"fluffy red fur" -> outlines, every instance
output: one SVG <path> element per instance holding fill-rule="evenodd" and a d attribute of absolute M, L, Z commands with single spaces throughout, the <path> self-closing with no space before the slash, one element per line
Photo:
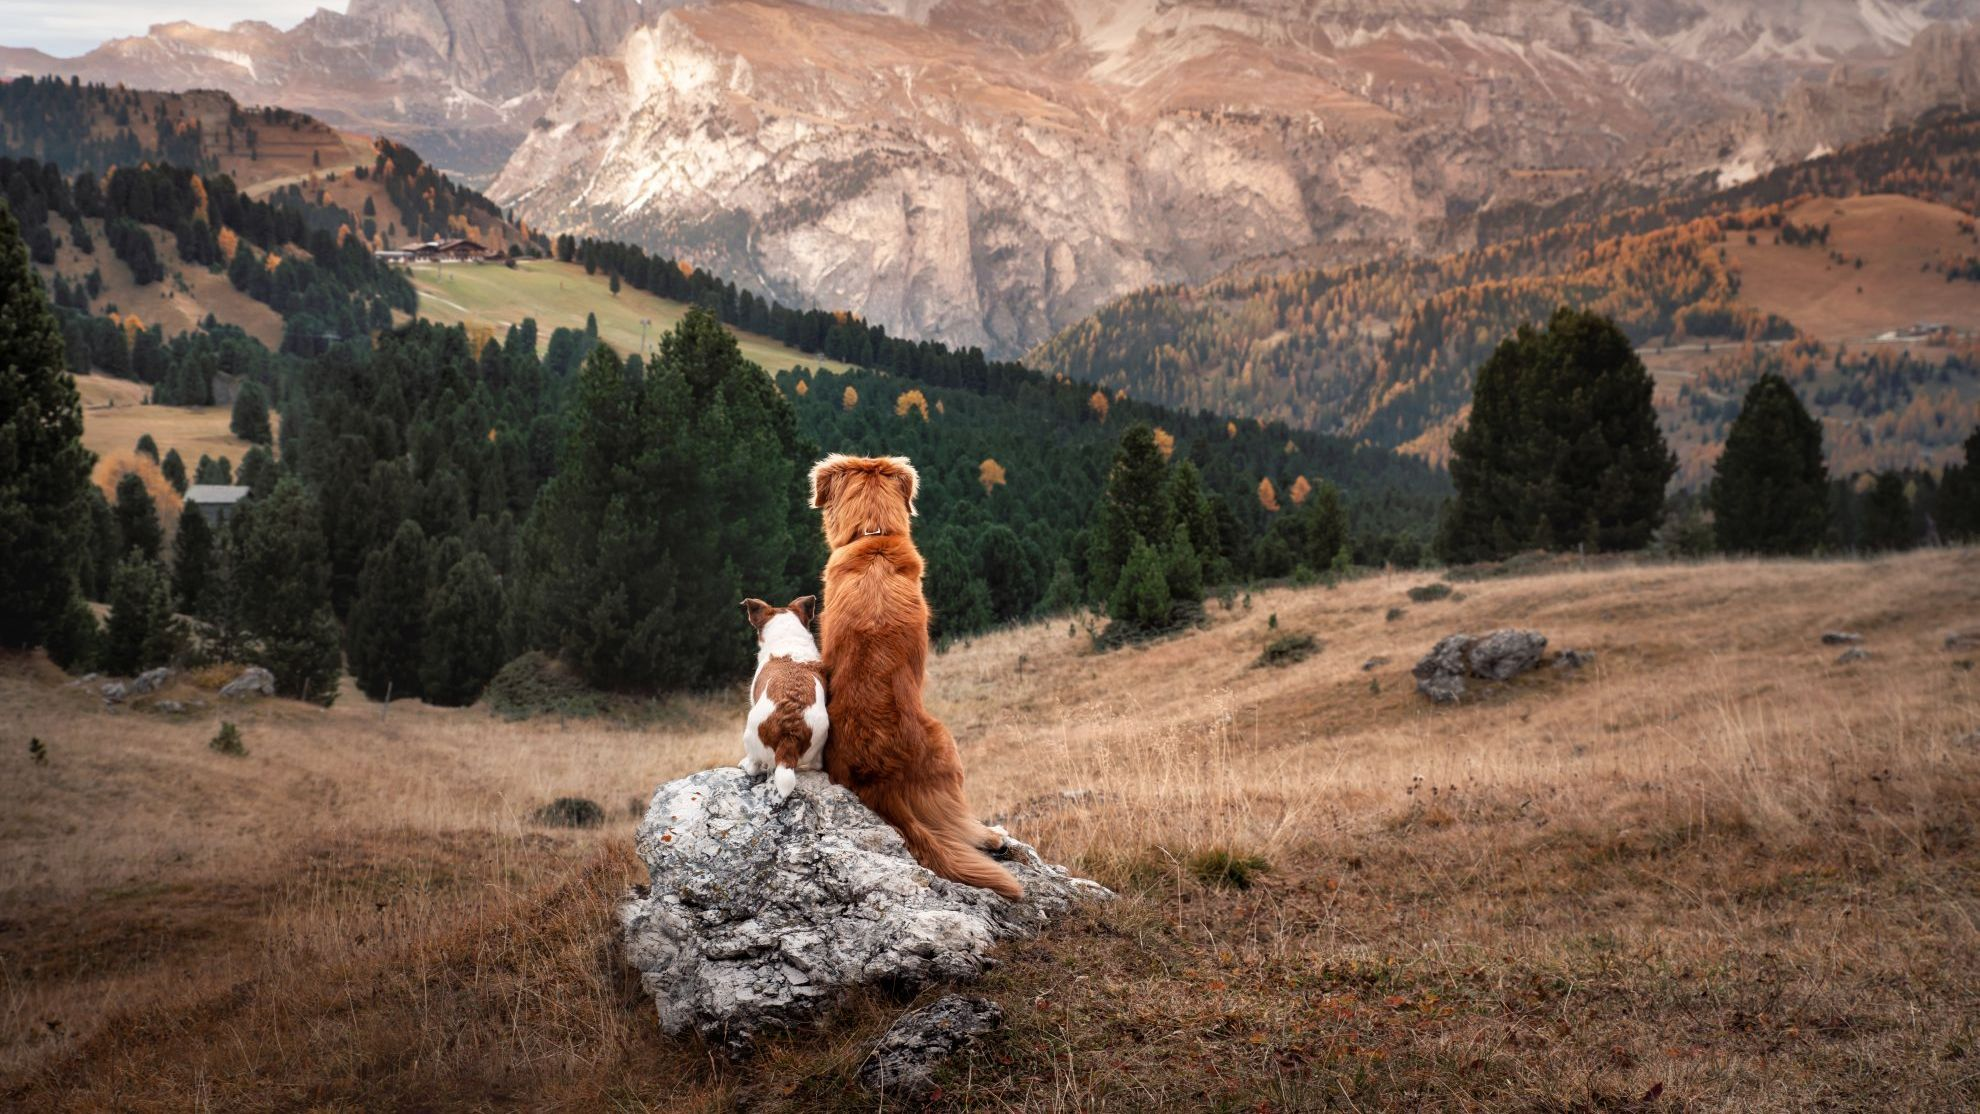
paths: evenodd
<path fill-rule="evenodd" d="M 896 828 L 918 861 L 944 878 L 989 889 L 1013 900 L 1023 897 L 1022 885 L 984 852 L 1002 847 L 1003 835 L 974 819 L 964 794 L 962 767 L 952 735 L 923 705 L 929 611 L 921 589 L 923 563 L 909 536 L 918 476 L 906 458 L 856 458 L 834 454 L 812 469 L 812 504 L 823 512 L 823 528 L 831 554 L 825 570 L 821 649 L 829 678 L 828 700 L 831 734 L 825 757 L 826 772 Z"/>

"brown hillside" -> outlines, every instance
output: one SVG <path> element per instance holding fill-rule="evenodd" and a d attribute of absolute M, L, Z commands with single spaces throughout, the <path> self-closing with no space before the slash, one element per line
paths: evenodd
<path fill-rule="evenodd" d="M 963 745 L 975 805 L 1123 894 L 1032 943 L 1009 947 L 981 990 L 1002 1004 L 1008 1023 L 945 1070 L 933 1109 L 1963 1109 L 1974 1105 L 1971 1019 L 1980 1013 L 1980 650 L 1946 648 L 1947 634 L 1980 630 L 1980 552 L 1965 549 L 1877 560 L 1609 568 L 1460 583 L 1452 599 L 1412 604 L 1404 592 L 1430 574 L 1259 593 L 1176 641 L 1098 656 L 1063 619 L 990 636 L 933 660 L 930 693 Z M 733 1066 L 694 1042 L 666 1040 L 611 952 L 611 905 L 637 873 L 628 814 L 661 780 L 735 758 L 736 692 L 680 701 L 640 729 L 575 720 L 507 724 L 481 712 L 367 704 L 351 690 L 328 712 L 278 700 L 218 710 L 211 692 L 180 685 L 159 697 L 209 701 L 189 716 L 109 709 L 34 659 L 0 659 L 0 706 L 13 774 L 0 781 L 0 1103 L 11 1107 L 873 1109 L 852 1081 L 868 1042 L 901 1007 L 880 997 L 857 999 L 821 1030 L 768 1040 L 752 1062 Z M 1444 633 L 1513 623 L 1600 656 L 1577 675 L 1547 668 L 1456 707 L 1432 707 L 1411 691 L 1408 664 Z M 596 799 L 616 818 L 596 833 L 535 827 L 529 810 L 565 793 Z M 1323 651 L 1283 670 L 1252 667 L 1267 639 L 1312 632 Z M 1817 637 L 1832 626 L 1862 632 L 1870 659 L 1846 666 Z M 249 756 L 233 760 L 206 749 L 221 715 L 240 724 Z M 49 763 L 28 766 L 15 739 L 43 738 Z M 1249 889 L 1218 882 L 1229 860 L 1247 863 Z"/>
<path fill-rule="evenodd" d="M 94 269 L 102 273 L 102 293 L 91 305 L 98 314 L 113 304 L 121 315 L 135 314 L 145 326 L 160 325 L 167 338 L 196 329 L 209 312 L 224 323 L 236 325 L 272 349 L 279 346 L 282 335 L 282 320 L 271 308 L 233 287 L 226 275 L 188 264 L 179 258 L 174 237 L 157 227 L 145 226 L 168 273 L 163 280 L 141 286 L 134 282 L 129 267 L 109 248 L 101 219 L 83 218 L 91 230 L 95 251 L 86 255 L 76 250 L 68 224 L 61 216 L 50 214 L 51 229 L 62 242 L 54 265 L 36 267 L 46 280 L 58 273 L 75 282 Z"/>
<path fill-rule="evenodd" d="M 1980 241 L 1973 236 L 1974 218 L 1955 209 L 1918 198 L 1883 194 L 1859 197 L 1810 199 L 1787 209 L 1787 219 L 1801 226 L 1830 226 L 1827 245 L 1786 246 L 1763 234 L 1753 246 L 1736 232 L 1727 239 L 1727 249 L 1742 275 L 1740 301 L 1790 320 L 1803 333 L 1824 341 L 1857 343 L 1925 321 L 1946 325 L 1962 333 L 1980 332 L 1980 283 L 1948 280 L 1935 266 L 1950 253 L 1980 254 Z M 1840 254 L 1851 262 L 1837 262 L 1830 253 Z"/>

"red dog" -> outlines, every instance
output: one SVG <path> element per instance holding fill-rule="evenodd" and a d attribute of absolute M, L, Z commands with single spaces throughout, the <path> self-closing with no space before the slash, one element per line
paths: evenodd
<path fill-rule="evenodd" d="M 921 589 L 923 562 L 909 535 L 919 477 L 906 458 L 857 458 L 833 454 L 812 469 L 812 505 L 822 510 L 824 533 L 831 552 L 824 574 L 822 651 L 828 674 L 830 737 L 824 764 L 830 779 L 851 789 L 870 808 L 894 826 L 918 862 L 946 879 L 990 889 L 1014 901 L 1024 894 L 1022 885 L 984 852 L 1002 847 L 1003 835 L 974 819 L 963 792 L 961 763 L 952 735 L 923 706 L 929 610 Z"/>

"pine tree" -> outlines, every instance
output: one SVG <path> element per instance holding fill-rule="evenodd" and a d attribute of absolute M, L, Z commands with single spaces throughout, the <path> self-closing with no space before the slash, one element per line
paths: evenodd
<path fill-rule="evenodd" d="M 1913 527 L 1911 502 L 1907 494 L 1903 476 L 1893 470 L 1879 473 L 1863 501 L 1862 543 L 1867 550 L 1896 551 L 1908 550 L 1916 544 L 1917 534 Z"/>
<path fill-rule="evenodd" d="M 173 544 L 172 588 L 180 610 L 190 614 L 200 614 L 203 603 L 209 570 L 213 560 L 214 537 L 203 513 L 197 505 L 186 504 L 182 510 Z"/>
<path fill-rule="evenodd" d="M 158 563 L 132 552 L 119 564 L 111 589 L 111 608 L 104 634 L 99 662 L 107 672 L 129 676 L 168 662 L 177 644 L 177 632 L 166 575 Z"/>
<path fill-rule="evenodd" d="M 386 547 L 369 554 L 358 580 L 357 593 L 349 618 L 347 648 L 350 671 L 363 692 L 373 699 L 416 697 L 421 694 L 422 647 L 429 594 L 428 547 L 425 533 L 415 521 L 402 520 Z"/>
<path fill-rule="evenodd" d="M 1331 481 L 1323 480 L 1312 492 L 1297 514 L 1304 519 L 1305 532 L 1303 552 L 1299 555 L 1301 561 L 1314 570 L 1332 568 L 1338 553 L 1350 547 L 1350 529 L 1348 516 L 1342 503 L 1340 491 Z"/>
<path fill-rule="evenodd" d="M 1976 426 L 1964 443 L 1964 464 L 1947 467 L 1941 486 L 1939 502 L 1942 532 L 1950 539 L 1965 541 L 1980 540 L 1980 426 Z"/>
<path fill-rule="evenodd" d="M 279 479 L 279 470 L 273 455 L 266 445 L 256 445 L 244 455 L 234 482 L 249 488 L 252 497 L 258 499 L 267 497 L 273 490 Z"/>
<path fill-rule="evenodd" d="M 258 382 L 249 380 L 242 384 L 237 393 L 233 407 L 230 428 L 233 435 L 258 446 L 271 444 L 273 436 L 266 393 Z"/>
<path fill-rule="evenodd" d="M 116 487 L 115 511 L 124 550 L 135 550 L 147 560 L 155 560 L 159 556 L 163 542 L 162 528 L 158 518 L 156 505 L 142 478 L 135 473 L 127 472 L 120 477 Z"/>
<path fill-rule="evenodd" d="M 273 671 L 279 693 L 331 704 L 341 670 L 340 631 L 329 603 L 329 572 L 316 504 L 297 479 L 284 478 L 267 499 L 246 508 L 229 596 L 237 608 L 242 637 L 250 643 L 255 662 Z"/>
<path fill-rule="evenodd" d="M 503 597 L 492 564 L 479 552 L 471 552 L 453 565 L 433 593 L 426 615 L 420 679 L 428 702 L 458 707 L 472 704 L 503 663 Z"/>
<path fill-rule="evenodd" d="M 135 448 L 138 453 L 147 456 L 155 463 L 160 461 L 159 449 L 152 435 L 146 433 L 141 435 L 136 444 Z"/>
<path fill-rule="evenodd" d="M 1828 477 L 1823 454 L 1822 426 L 1809 415 L 1785 379 L 1770 373 L 1762 375 L 1749 389 L 1728 434 L 1709 494 L 1717 543 L 1722 551 L 1775 555 L 1808 553 L 1820 545 L 1828 529 Z"/>
<path fill-rule="evenodd" d="M 84 500 L 83 546 L 80 585 L 85 599 L 102 601 L 107 600 L 114 571 L 123 554 L 122 536 L 115 512 L 98 487 L 91 483 L 87 488 Z"/>
<path fill-rule="evenodd" d="M 1229 578 L 1230 570 L 1222 548 L 1221 531 L 1211 502 L 1204 492 L 1200 471 L 1194 462 L 1185 459 L 1171 468 L 1168 482 L 1173 521 L 1183 529 L 1199 559 L 1205 583 L 1220 584 Z"/>
<path fill-rule="evenodd" d="M 42 643 L 57 625 L 69 626 L 78 592 L 79 557 L 85 552 L 86 504 L 92 456 L 81 444 L 82 410 L 74 380 L 67 370 L 61 329 L 49 308 L 11 210 L 0 200 L 0 568 L 0 646 L 23 648 Z"/>
<path fill-rule="evenodd" d="M 1497 559 L 1523 548 L 1588 546 L 1606 552 L 1644 547 L 1661 520 L 1665 488 L 1677 465 L 1657 425 L 1652 381 L 1621 330 L 1600 314 L 1562 307 L 1539 332 L 1526 325 L 1502 342 L 1477 373 L 1470 420 L 1452 436 L 1451 476 L 1457 493 L 1443 521 L 1439 545 L 1448 561 Z"/>
<path fill-rule="evenodd" d="M 1134 627 L 1157 628 L 1167 623 L 1172 598 L 1161 554 L 1145 540 L 1137 537 L 1129 558 L 1121 570 L 1109 600 L 1110 618 Z"/>
<path fill-rule="evenodd" d="M 161 464 L 161 472 L 177 493 L 183 495 L 189 485 L 189 478 L 183 459 L 175 447 L 167 452 Z"/>
<path fill-rule="evenodd" d="M 1137 423 L 1122 435 L 1103 495 L 1093 563 L 1095 595 L 1112 599 L 1115 587 L 1139 541 L 1152 547 L 1167 543 L 1174 512 L 1168 485 L 1168 468 L 1149 426 Z"/>

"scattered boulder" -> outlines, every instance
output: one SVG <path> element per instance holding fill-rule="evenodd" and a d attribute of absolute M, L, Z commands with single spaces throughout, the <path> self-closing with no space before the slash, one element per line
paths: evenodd
<path fill-rule="evenodd" d="M 1944 641 L 1944 649 L 1948 651 L 1955 651 L 1965 649 L 1980 649 L 1980 630 L 1957 632 L 1947 635 Z"/>
<path fill-rule="evenodd" d="M 1362 671 L 1366 672 L 1371 671 L 1385 665 L 1389 664 L 1390 660 L 1387 656 L 1375 656 L 1366 660 L 1361 667 Z"/>
<path fill-rule="evenodd" d="M 1848 645 L 1862 642 L 1862 637 L 1859 633 L 1834 630 L 1824 632 L 1820 637 L 1823 645 Z"/>
<path fill-rule="evenodd" d="M 1577 670 L 1592 663 L 1596 656 L 1595 652 L 1568 648 L 1560 651 L 1553 662 L 1553 668 L 1560 670 Z"/>
<path fill-rule="evenodd" d="M 156 703 L 153 709 L 161 713 L 175 715 L 183 713 L 188 709 L 183 702 L 175 700 L 164 700 Z"/>
<path fill-rule="evenodd" d="M 908 990 L 937 980 L 974 978 L 993 963 L 988 953 L 997 940 L 1033 934 L 1080 899 L 1111 897 L 1105 888 L 1044 862 L 1030 846 L 1009 839 L 998 855 L 1026 887 L 1026 898 L 1014 903 L 985 890 L 941 879 L 914 861 L 896 831 L 821 772 L 802 772 L 792 796 L 782 804 L 763 780 L 724 766 L 658 788 L 636 833 L 635 848 L 649 870 L 651 885 L 630 891 L 618 911 L 625 954 L 655 1002 L 662 1028 L 673 1034 L 694 1030 L 738 1053 L 748 1050 L 756 1033 L 814 1017 L 844 989 L 865 984 Z"/>
<path fill-rule="evenodd" d="M 104 682 L 99 691 L 106 705 L 114 705 L 122 702 L 129 694 L 127 683 L 118 681 Z"/>
<path fill-rule="evenodd" d="M 1869 660 L 1871 655 L 1868 651 L 1858 646 L 1851 646 L 1843 651 L 1836 660 L 1836 664 L 1850 664 Z"/>
<path fill-rule="evenodd" d="M 106 704 L 115 704 L 149 694 L 159 689 L 170 679 L 174 671 L 169 667 L 159 667 L 146 671 L 127 681 L 112 681 L 104 683 L 99 690 Z"/>
<path fill-rule="evenodd" d="M 919 1097 L 929 1090 L 935 1069 L 981 1035 L 994 1031 L 1002 1022 L 1001 1007 L 984 997 L 950 994 L 923 1008 L 903 1015 L 879 1038 L 859 1072 L 861 1083 L 869 1089 L 907 1098 Z"/>
<path fill-rule="evenodd" d="M 1459 633 L 1447 636 L 1411 669 L 1419 691 L 1437 703 L 1456 702 L 1465 694 L 1467 678 L 1504 681 L 1533 668 L 1539 661 L 1546 647 L 1546 637 L 1534 631 L 1508 628 L 1477 636 Z"/>
<path fill-rule="evenodd" d="M 271 671 L 259 666 L 250 666 L 235 679 L 229 682 L 220 689 L 220 696 L 229 699 L 244 699 L 252 695 L 269 696 L 275 695 L 275 680 Z"/>

